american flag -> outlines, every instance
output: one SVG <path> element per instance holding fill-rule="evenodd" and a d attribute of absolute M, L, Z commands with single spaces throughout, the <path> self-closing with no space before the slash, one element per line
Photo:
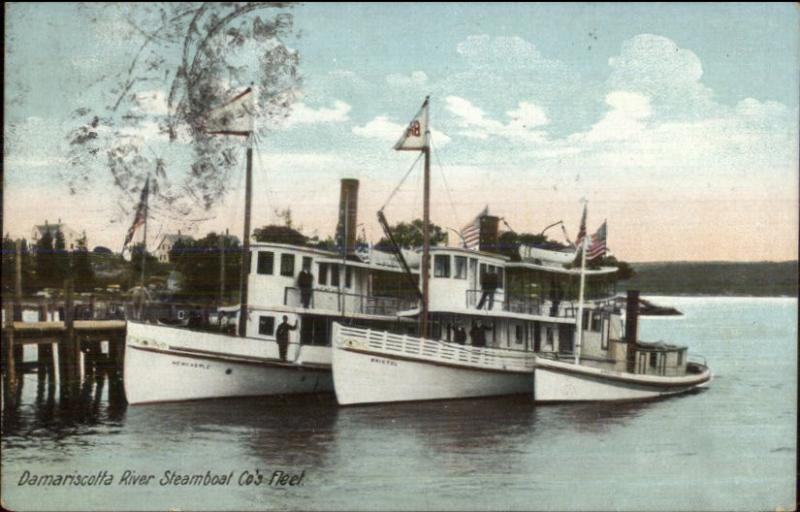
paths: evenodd
<path fill-rule="evenodd" d="M 477 249 L 480 244 L 480 226 L 481 218 L 488 215 L 488 204 L 472 221 L 463 227 L 460 233 L 465 249 Z"/>
<path fill-rule="evenodd" d="M 607 224 L 605 220 L 596 233 L 591 236 L 591 243 L 586 253 L 587 259 L 592 259 L 604 255 L 607 249 L 606 243 L 607 235 Z"/>
<path fill-rule="evenodd" d="M 575 248 L 581 249 L 583 241 L 586 236 L 586 230 L 587 208 L 585 204 L 584 207 L 582 216 L 579 231 L 575 243 Z"/>
<path fill-rule="evenodd" d="M 149 191 L 149 176 L 142 190 L 139 204 L 138 204 L 134 220 L 127 233 L 123 246 L 123 251 L 132 240 L 137 229 L 145 223 L 148 197 Z"/>

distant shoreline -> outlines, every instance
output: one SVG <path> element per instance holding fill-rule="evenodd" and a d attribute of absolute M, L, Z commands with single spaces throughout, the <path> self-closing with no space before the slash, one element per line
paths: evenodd
<path fill-rule="evenodd" d="M 798 297 L 798 283 L 797 279 L 798 261 L 772 262 L 685 262 L 630 263 L 636 273 L 633 278 L 620 283 L 620 289 L 637 289 L 643 294 L 653 294 L 673 296 L 728 297 Z"/>

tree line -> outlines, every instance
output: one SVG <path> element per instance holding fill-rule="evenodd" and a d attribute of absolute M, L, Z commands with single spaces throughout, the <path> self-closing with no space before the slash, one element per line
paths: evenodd
<path fill-rule="evenodd" d="M 41 238 L 31 247 L 26 239 L 19 240 L 20 248 L 17 252 L 17 241 L 11 239 L 9 234 L 5 235 L 2 242 L 2 289 L 4 295 L 15 292 L 17 259 L 19 251 L 21 275 L 22 293 L 28 295 L 45 288 L 62 288 L 67 277 L 73 278 L 75 290 L 79 292 L 93 291 L 95 284 L 95 275 L 91 263 L 85 236 L 78 239 L 74 249 L 68 251 L 63 233 L 58 229 L 54 234 L 45 229 Z"/>

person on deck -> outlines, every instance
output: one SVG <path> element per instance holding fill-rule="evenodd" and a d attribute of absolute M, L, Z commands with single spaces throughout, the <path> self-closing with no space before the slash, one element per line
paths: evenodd
<path fill-rule="evenodd" d="M 472 345 L 476 347 L 486 347 L 486 331 L 492 330 L 491 327 L 485 326 L 482 325 L 480 319 L 473 327 L 470 331 L 470 336 L 472 341 Z"/>
<path fill-rule="evenodd" d="M 482 295 L 476 309 L 482 309 L 488 298 L 488 310 L 493 310 L 494 296 L 499 284 L 498 279 L 499 275 L 495 272 L 489 272 L 487 271 L 481 275 L 480 282 L 481 280 Z"/>
<path fill-rule="evenodd" d="M 297 320 L 292 327 L 288 322 L 288 317 L 284 314 L 282 323 L 278 327 L 275 335 L 279 350 L 280 359 L 285 362 L 289 343 L 289 331 L 296 330 L 298 325 Z"/>
<path fill-rule="evenodd" d="M 307 267 L 305 265 L 297 277 L 298 286 L 301 296 L 301 301 L 303 308 L 307 309 L 311 301 L 313 292 L 313 284 L 314 278 Z"/>
<path fill-rule="evenodd" d="M 467 333 L 462 325 L 457 325 L 454 335 L 454 342 L 463 345 L 466 343 Z"/>

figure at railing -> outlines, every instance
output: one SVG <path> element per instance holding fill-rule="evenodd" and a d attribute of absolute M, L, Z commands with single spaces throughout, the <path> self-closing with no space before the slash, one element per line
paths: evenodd
<path fill-rule="evenodd" d="M 481 287 L 483 291 L 481 298 L 477 306 L 477 309 L 483 309 L 484 303 L 488 300 L 488 310 L 492 310 L 494 303 L 494 295 L 499 285 L 499 277 L 497 273 L 488 271 L 481 274 L 480 281 Z"/>
<path fill-rule="evenodd" d="M 479 319 L 470 331 L 470 337 L 472 342 L 472 346 L 477 347 L 486 347 L 486 331 L 492 330 L 491 327 L 484 326 Z"/>
<path fill-rule="evenodd" d="M 301 297 L 301 302 L 304 309 L 308 309 L 313 295 L 313 287 L 314 277 L 305 265 L 299 274 L 297 279 Z"/>

